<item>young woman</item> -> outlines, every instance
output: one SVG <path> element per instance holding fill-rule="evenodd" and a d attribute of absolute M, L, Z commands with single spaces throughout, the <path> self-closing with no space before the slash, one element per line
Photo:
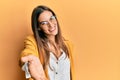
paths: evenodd
<path fill-rule="evenodd" d="M 49 8 L 45 6 L 36 6 L 38 7 L 34 8 L 32 15 L 32 30 L 34 34 L 29 36 L 25 39 L 25 47 L 20 56 L 21 61 L 21 65 L 23 69 L 26 73 L 26 76 L 29 76 L 29 80 L 75 80 L 74 76 L 73 65 L 71 49 L 71 45 L 70 42 L 64 39 L 61 33 L 61 30 L 55 13 Z"/>

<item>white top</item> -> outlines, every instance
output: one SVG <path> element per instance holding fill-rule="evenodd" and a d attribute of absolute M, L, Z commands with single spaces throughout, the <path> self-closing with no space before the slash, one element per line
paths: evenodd
<path fill-rule="evenodd" d="M 61 56 L 57 59 L 53 53 L 51 51 L 50 53 L 50 65 L 48 67 L 48 73 L 50 80 L 70 80 L 70 61 L 67 55 L 67 58 L 65 52 L 63 52 Z"/>
<path fill-rule="evenodd" d="M 50 80 L 70 80 L 70 61 L 67 55 L 67 58 L 66 55 L 64 51 L 63 51 L 61 56 L 57 59 L 53 53 L 51 51 L 50 54 L 50 65 L 46 66 L 48 67 L 48 73 Z M 30 78 L 31 76 L 28 70 L 28 66 L 27 63 L 28 65 L 27 61 L 22 67 L 22 70 L 25 71 L 26 78 Z"/>

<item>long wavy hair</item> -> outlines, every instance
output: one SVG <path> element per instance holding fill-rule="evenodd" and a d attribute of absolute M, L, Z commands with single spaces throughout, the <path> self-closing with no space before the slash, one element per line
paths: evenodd
<path fill-rule="evenodd" d="M 53 16 L 55 16 L 57 23 L 58 28 L 58 32 L 56 36 L 55 34 L 55 39 L 57 46 L 58 46 L 65 52 L 68 57 L 69 55 L 68 49 L 64 42 L 65 40 L 62 36 L 61 30 L 59 24 L 55 13 L 49 8 L 47 6 L 41 5 L 42 6 L 38 6 L 35 8 L 34 9 L 32 13 L 31 21 L 32 19 L 31 23 L 32 21 L 32 30 L 34 34 L 35 39 L 38 47 L 38 51 L 40 56 L 40 60 L 42 57 L 42 63 L 43 61 L 42 66 L 43 64 L 43 69 L 46 69 L 46 65 L 49 63 L 50 51 L 49 47 L 47 43 L 49 40 L 45 34 L 42 30 L 38 30 L 38 29 L 40 26 L 38 20 L 38 18 L 42 12 L 46 11 L 50 11 L 51 12 Z M 56 48 L 54 45 L 55 49 L 56 49 Z"/>

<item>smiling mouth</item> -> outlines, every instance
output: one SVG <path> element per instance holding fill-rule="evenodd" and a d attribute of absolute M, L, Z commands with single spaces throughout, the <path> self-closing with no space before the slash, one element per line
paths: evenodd
<path fill-rule="evenodd" d="M 48 31 L 52 32 L 57 28 L 55 27 L 51 29 Z"/>

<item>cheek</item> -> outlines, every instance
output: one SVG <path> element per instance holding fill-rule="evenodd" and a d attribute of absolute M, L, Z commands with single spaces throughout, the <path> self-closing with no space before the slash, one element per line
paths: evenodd
<path fill-rule="evenodd" d="M 42 30 L 46 35 L 48 32 L 48 28 L 42 28 Z"/>
<path fill-rule="evenodd" d="M 58 25 L 56 25 L 56 29 L 58 32 L 59 27 L 58 29 Z"/>
<path fill-rule="evenodd" d="M 48 28 L 44 26 L 45 27 L 41 27 L 42 32 L 43 31 L 47 31 L 48 29 Z"/>

